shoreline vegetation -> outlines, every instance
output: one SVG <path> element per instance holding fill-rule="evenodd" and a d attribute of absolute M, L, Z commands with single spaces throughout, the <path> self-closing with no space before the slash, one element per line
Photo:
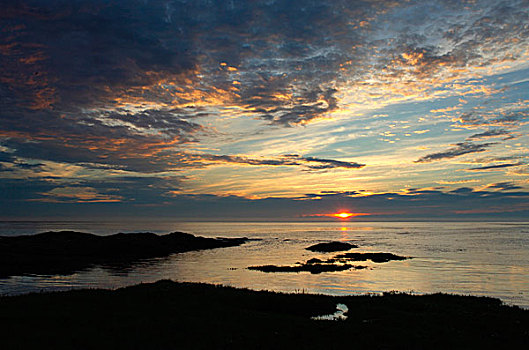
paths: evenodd
<path fill-rule="evenodd" d="M 307 294 L 288 294 L 195 283 L 181 283 L 163 280 L 155 283 L 144 284 L 113 290 L 91 289 L 40 293 L 0 297 L 0 333 L 3 349 L 24 349 L 28 348 L 53 349 L 280 349 L 343 349 L 353 347 L 357 349 L 449 349 L 524 348 L 529 344 L 529 311 L 506 305 L 494 298 L 440 294 L 412 295 L 401 293 L 386 293 L 382 295 L 338 296 Z M 346 319 L 337 321 L 315 320 L 310 317 L 331 314 L 336 311 L 337 304 L 347 305 Z"/>
<path fill-rule="evenodd" d="M 247 242 L 248 238 L 206 238 L 180 232 L 175 232 L 164 235 L 159 235 L 152 233 L 121 233 L 105 236 L 100 236 L 92 234 L 72 231 L 52 231 L 39 234 L 9 237 L 0 237 L 0 278 L 5 278 L 10 276 L 28 274 L 69 274 L 99 265 L 106 268 L 115 269 L 125 269 L 149 259 L 166 257 L 172 254 L 195 250 L 210 249 L 225 247 L 237 246 Z"/>

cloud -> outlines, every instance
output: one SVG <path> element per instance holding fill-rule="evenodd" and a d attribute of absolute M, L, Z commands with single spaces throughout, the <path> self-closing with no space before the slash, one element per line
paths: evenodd
<path fill-rule="evenodd" d="M 85 215 L 81 212 L 76 212 L 75 205 L 98 204 L 112 204 L 123 206 L 124 212 L 114 211 L 115 215 L 124 214 L 138 206 L 156 206 L 160 207 L 167 206 L 172 196 L 167 193 L 173 191 L 178 191 L 185 177 L 167 175 L 162 177 L 128 176 L 123 176 L 108 178 L 79 177 L 75 180 L 58 178 L 28 178 L 24 180 L 10 178 L 1 180 L 0 186 L 3 196 L 0 200 L 0 204 L 11 203 L 10 213 L 24 213 L 24 205 L 34 206 L 43 203 L 38 212 L 32 213 L 36 216 L 43 215 L 55 215 L 62 216 L 68 214 Z M 66 203 L 73 206 L 53 206 L 54 203 L 59 204 Z M 78 210 L 85 211 L 87 207 L 83 207 Z"/>
<path fill-rule="evenodd" d="M 428 81 L 429 86 L 442 85 L 440 77 L 454 75 L 452 71 L 473 65 L 486 66 L 514 56 L 517 48 L 524 47 L 527 36 L 525 32 L 526 6 L 488 3 L 478 5 L 466 4 L 466 9 L 453 3 L 433 1 L 396 4 L 392 1 L 362 2 L 356 1 L 306 2 L 301 6 L 290 1 L 164 1 L 80 1 L 74 2 L 25 0 L 7 4 L 2 19 L 9 35 L 2 35 L 2 74 L 14 103 L 37 109 L 52 108 L 67 112 L 74 108 L 105 108 L 127 105 L 157 104 L 164 107 L 194 105 L 236 105 L 252 116 L 280 126 L 303 125 L 339 109 L 341 90 L 351 85 L 364 90 L 366 83 L 389 92 L 393 85 L 412 85 L 421 92 L 429 89 L 421 82 Z M 414 14 L 414 31 L 409 28 L 410 12 Z M 384 74 L 373 74 L 373 68 L 382 70 Z M 504 42 L 514 36 L 519 42 Z"/>
<path fill-rule="evenodd" d="M 476 144 L 469 142 L 461 142 L 463 143 L 458 143 L 453 147 L 445 151 L 436 153 L 429 154 L 420 158 L 413 162 L 418 163 L 425 163 L 445 159 L 449 159 L 457 157 L 463 155 L 471 153 L 477 153 L 486 151 L 488 147 L 496 143 L 488 143 Z"/>
<path fill-rule="evenodd" d="M 489 111 L 488 113 L 476 113 L 475 111 L 465 112 L 455 119 L 463 127 L 470 128 L 487 127 L 485 126 L 504 128 L 504 127 L 511 128 L 520 126 L 518 124 L 529 116 L 529 112 L 525 106 L 512 106 L 509 108 L 516 108 L 516 111 L 502 110 L 503 109 Z M 480 134 L 476 134 L 475 136 Z"/>
<path fill-rule="evenodd" d="M 468 194 L 474 192 L 474 189 L 469 187 L 461 187 L 454 190 L 450 191 L 450 193 L 457 194 Z"/>
<path fill-rule="evenodd" d="M 117 195 L 102 194 L 97 192 L 97 190 L 91 187 L 60 187 L 54 188 L 47 192 L 39 193 L 45 197 L 31 200 L 38 201 L 56 203 L 74 202 L 79 203 L 86 203 L 117 202 L 121 201 L 122 197 Z"/>
<path fill-rule="evenodd" d="M 83 186 L 86 195 L 119 195 L 108 188 L 114 183 L 123 198 L 134 198 L 134 186 L 151 206 L 150 200 L 180 191 L 184 177 L 166 181 L 167 174 L 190 172 L 218 163 L 258 166 L 285 166 L 307 170 L 297 181 L 319 177 L 328 169 L 362 169 L 366 164 L 342 160 L 361 149 L 370 165 L 368 154 L 385 152 L 357 137 L 349 153 L 333 153 L 332 147 L 347 149 L 330 138 L 325 145 L 299 141 L 305 132 L 327 138 L 330 123 L 310 124 L 318 120 L 341 118 L 352 126 L 362 112 L 392 105 L 383 113 L 399 119 L 403 100 L 415 102 L 468 95 L 465 107 L 434 103 L 423 111 L 450 113 L 456 127 L 489 131 L 475 134 L 445 151 L 419 157 L 417 164 L 485 151 L 494 144 L 470 142 L 494 137 L 520 135 L 529 114 L 522 90 L 501 90 L 502 83 L 490 75 L 504 72 L 508 65 L 515 75 L 526 65 L 529 40 L 527 1 L 404 1 L 310 1 L 132 0 L 128 1 L 86 0 L 22 0 L 4 2 L 0 17 L 0 140 L 10 151 L 0 148 L 1 169 L 6 177 L 22 179 L 43 176 L 34 193 L 51 193 L 42 198 L 74 201 L 55 188 Z M 273 140 L 274 144 L 288 142 L 288 153 L 298 149 L 305 154 L 325 154 L 324 158 L 296 155 L 257 157 L 251 154 L 281 154 L 267 147 Z M 382 163 L 384 173 L 378 181 L 371 177 L 365 181 L 384 187 L 396 169 Z M 440 125 L 433 123 L 421 126 L 419 131 L 437 137 Z M 192 144 L 215 150 L 217 154 L 191 154 Z M 20 198 L 26 198 L 23 185 L 15 184 Z M 337 193 L 319 193 L 328 200 L 340 197 Z M 472 97 L 499 94 L 484 101 Z M 339 189 L 344 181 L 328 178 Z M 15 191 L 3 186 L 16 199 Z M 274 176 L 284 175 L 277 169 Z"/>
<path fill-rule="evenodd" d="M 258 159 L 239 156 L 225 155 L 214 155 L 210 154 L 208 155 L 194 155 L 193 157 L 203 160 L 211 161 L 215 162 L 234 163 L 252 165 L 258 165 L 281 166 L 288 166 L 292 165 L 297 166 L 301 164 L 295 161 L 284 159 Z"/>
<path fill-rule="evenodd" d="M 292 220 L 305 218 L 311 215 L 321 213 L 335 213 L 341 210 L 370 214 L 367 220 L 404 220 L 408 219 L 427 220 L 438 218 L 468 219 L 475 218 L 517 219 L 524 220 L 529 213 L 529 192 L 523 190 L 510 183 L 495 183 L 484 189 L 461 188 L 454 191 L 419 189 L 409 192 L 389 192 L 366 195 L 361 195 L 354 191 L 325 191 L 310 193 L 301 197 L 251 199 L 235 196 L 218 196 L 205 194 L 193 195 L 179 194 L 173 190 L 178 188 L 168 180 L 162 183 L 155 179 L 127 178 L 111 184 L 95 183 L 70 186 L 58 186 L 37 180 L 24 181 L 14 180 L 0 183 L 0 188 L 4 194 L 0 199 L 4 216 L 30 217 L 36 213 L 50 217 L 61 217 L 67 209 L 69 216 L 83 218 L 96 217 L 134 217 L 207 218 L 285 219 Z M 13 188 L 25 187 L 22 197 L 18 195 L 20 191 Z M 151 184 L 158 193 L 147 190 Z"/>
<path fill-rule="evenodd" d="M 366 165 L 354 162 L 349 162 L 326 159 L 311 157 L 299 157 L 299 159 L 311 163 L 315 162 L 316 163 L 322 163 L 322 165 L 313 166 L 309 166 L 309 168 L 316 169 L 344 168 L 355 169 L 362 168 Z"/>
<path fill-rule="evenodd" d="M 472 168 L 468 169 L 468 171 L 478 171 L 491 170 L 500 169 L 525 165 L 525 163 L 505 163 L 507 164 L 492 165 L 480 167 Z"/>
<path fill-rule="evenodd" d="M 0 163 L 0 172 L 9 172 L 13 171 L 13 169 L 5 165 Z"/>
<path fill-rule="evenodd" d="M 148 135 L 182 136 L 186 137 L 203 129 L 202 126 L 189 120 L 201 115 L 201 110 L 196 108 L 182 109 L 145 109 L 135 113 L 122 109 L 110 112 L 102 112 L 80 121 L 86 123 L 93 122 L 94 119 L 100 121 L 102 125 L 113 128 L 123 127 L 128 129 L 131 134 Z"/>
<path fill-rule="evenodd" d="M 11 79 L 19 81 L 13 91 L 20 101 L 32 103 L 29 99 L 34 98 L 32 106 L 36 108 L 83 106 L 92 106 L 110 102 L 116 98 L 127 96 L 138 97 L 136 89 L 147 86 L 156 87 L 162 73 L 176 80 L 182 79 L 195 69 L 195 60 L 189 49 L 188 29 L 183 25 L 184 32 L 169 30 L 166 22 L 153 22 L 156 17 L 162 17 L 165 12 L 162 2 L 144 3 L 136 0 L 128 3 L 96 1 L 65 2 L 59 1 L 19 1 L 10 3 L 2 19 L 13 28 L 10 36 L 4 38 L 9 46 L 3 61 L 5 70 L 12 72 Z M 177 13 L 184 23 L 190 21 L 181 13 Z M 26 59 L 20 61 L 16 58 L 21 56 Z"/>
<path fill-rule="evenodd" d="M 261 118 L 268 120 L 273 124 L 288 126 L 305 124 L 314 119 L 321 117 L 327 113 L 337 109 L 337 100 L 334 96 L 336 89 L 328 89 L 324 91 L 318 90 L 307 91 L 307 92 L 298 97 L 301 101 L 290 108 L 284 106 L 278 107 L 273 107 L 269 109 L 263 108 L 263 100 L 259 100 L 259 108 L 255 108 L 255 112 L 262 113 Z M 245 105 L 251 108 L 252 104 Z"/>
<path fill-rule="evenodd" d="M 469 141 L 486 138 L 508 135 L 510 136 L 512 134 L 508 131 L 503 129 L 493 129 L 484 132 L 475 134 L 468 137 L 467 140 Z"/>
<path fill-rule="evenodd" d="M 497 157 L 499 156 L 491 157 L 487 157 L 479 158 L 469 161 L 471 163 L 481 163 L 479 164 L 485 163 L 485 164 L 497 162 L 501 162 L 517 160 L 524 160 L 528 158 L 529 158 L 529 155 L 525 154 L 521 154 L 519 155 L 515 155 L 503 156 Z"/>
<path fill-rule="evenodd" d="M 103 163 L 125 167 L 130 170 L 138 170 L 150 172 L 171 168 L 170 160 L 164 152 L 187 143 L 195 142 L 195 135 L 205 129 L 193 121 L 181 118 L 180 111 L 148 109 L 135 113 L 125 110 L 84 114 L 58 114 L 51 111 L 41 110 L 25 111 L 24 118 L 18 118 L 16 112 L 8 109 L 0 113 L 0 136 L 5 139 L 4 144 L 9 146 L 12 150 L 10 157 L 30 158 L 73 163 Z M 187 111 L 188 118 L 193 119 L 197 111 Z"/>
<path fill-rule="evenodd" d="M 162 171 L 190 165 L 181 156 L 167 153 L 196 140 L 196 134 L 212 131 L 201 125 L 199 118 L 221 113 L 222 108 L 234 107 L 251 118 L 263 120 L 274 126 L 304 125 L 338 109 L 336 82 L 340 79 L 340 65 L 347 61 L 350 47 L 362 41 L 361 35 L 350 31 L 350 19 L 376 13 L 382 5 L 349 3 L 339 4 L 307 3 L 301 8 L 288 1 L 267 2 L 177 1 L 80 1 L 76 2 L 25 0 L 5 4 L 0 20 L 3 29 L 0 33 L 0 135 L 15 151 L 15 156 L 61 162 L 117 165 L 133 171 Z M 321 166 L 334 167 L 339 163 L 324 162 Z"/>
<path fill-rule="evenodd" d="M 461 184 L 466 183 L 479 182 L 479 180 L 477 179 L 462 179 L 464 180 L 459 180 L 447 181 L 445 180 L 437 181 L 438 184 L 448 185 L 453 184 Z"/>
<path fill-rule="evenodd" d="M 506 191 L 522 189 L 522 187 L 516 185 L 512 182 L 499 182 L 501 183 L 496 183 L 490 184 L 486 186 L 486 189 L 491 189 L 495 190 Z"/>
<path fill-rule="evenodd" d="M 349 19 L 375 11 L 384 4 L 354 3 L 306 3 L 301 7 L 282 0 L 273 3 L 236 1 L 228 3 L 221 1 L 130 1 L 126 2 L 88 1 L 70 2 L 29 0 L 7 4 L 2 19 L 10 35 L 3 35 L 2 74 L 14 101 L 32 108 L 67 111 L 80 108 L 104 108 L 155 103 L 166 107 L 174 106 L 233 103 L 252 111 L 253 116 L 267 120 L 276 125 L 304 124 L 338 108 L 334 85 L 339 77 L 339 65 L 348 60 L 346 50 L 361 41 L 360 36 L 350 30 Z M 236 79 L 242 82 L 238 88 L 232 84 Z"/>
<path fill-rule="evenodd" d="M 365 164 L 360 164 L 360 163 L 318 158 L 314 157 L 306 157 L 290 154 L 274 159 L 252 158 L 240 156 L 203 154 L 197 155 L 188 155 L 192 158 L 202 160 L 217 162 L 233 163 L 250 165 L 267 166 L 305 166 L 311 169 L 318 170 L 339 168 L 354 169 L 364 168 Z M 313 165 L 313 163 L 317 163 L 319 165 Z"/>
<path fill-rule="evenodd" d="M 362 193 L 355 191 L 321 191 L 318 193 L 312 193 L 304 194 L 304 196 L 297 199 L 303 199 L 307 198 L 310 199 L 315 199 L 313 198 L 319 199 L 323 197 L 351 197 L 356 195 L 360 195 Z"/>

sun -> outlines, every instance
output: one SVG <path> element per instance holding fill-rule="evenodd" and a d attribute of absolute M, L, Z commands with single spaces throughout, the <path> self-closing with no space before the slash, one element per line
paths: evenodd
<path fill-rule="evenodd" d="M 351 212 L 343 210 L 340 211 L 335 213 L 326 213 L 312 214 L 302 215 L 305 217 L 332 217 L 344 220 L 347 219 L 359 216 L 363 216 L 372 215 L 369 213 L 363 213 Z"/>
<path fill-rule="evenodd" d="M 354 214 L 349 212 L 338 212 L 340 213 L 331 214 L 334 216 L 342 219 L 346 219 L 351 217 L 355 215 Z"/>

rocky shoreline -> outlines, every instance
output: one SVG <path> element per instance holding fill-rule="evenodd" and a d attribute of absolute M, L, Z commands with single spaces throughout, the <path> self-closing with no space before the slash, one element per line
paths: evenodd
<path fill-rule="evenodd" d="M 105 267 L 120 268 L 125 268 L 147 259 L 166 257 L 171 254 L 197 250 L 237 246 L 246 242 L 248 238 L 206 238 L 180 232 L 175 232 L 164 235 L 159 235 L 152 233 L 122 233 L 106 236 L 100 236 L 92 234 L 72 231 L 65 231 L 55 232 L 51 231 L 34 235 L 7 237 L 0 237 L 0 278 L 26 274 L 69 274 L 98 265 Z"/>

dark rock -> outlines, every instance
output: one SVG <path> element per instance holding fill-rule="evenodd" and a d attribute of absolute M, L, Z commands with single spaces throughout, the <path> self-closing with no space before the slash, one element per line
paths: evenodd
<path fill-rule="evenodd" d="M 198 237 L 187 233 L 175 232 L 165 235 L 157 235 L 153 233 L 120 233 L 108 236 L 99 236 L 91 234 L 71 231 L 62 231 L 60 232 L 49 232 L 33 235 L 9 237 L 0 237 L 0 277 L 5 277 L 24 274 L 68 274 L 97 265 L 108 267 L 116 266 L 123 267 L 144 259 L 163 257 L 175 253 L 204 249 L 209 249 L 239 245 L 247 241 L 243 238 L 212 238 Z"/>
<path fill-rule="evenodd" d="M 376 263 L 380 263 L 387 262 L 393 260 L 402 260 L 411 259 L 411 257 L 406 257 L 400 256 L 390 253 L 358 253 L 346 253 L 335 256 L 333 259 L 337 259 L 343 261 L 365 261 L 370 260 Z"/>
<path fill-rule="evenodd" d="M 301 272 L 305 271 L 313 274 L 317 274 L 323 272 L 329 272 L 342 271 L 347 270 L 352 268 L 357 269 L 363 269 L 367 266 L 359 266 L 347 264 L 338 265 L 332 264 L 307 263 L 307 264 L 296 265 L 290 266 L 291 265 L 283 266 L 271 265 L 255 266 L 251 266 L 247 268 L 250 270 L 255 270 L 263 272 Z"/>
<path fill-rule="evenodd" d="M 317 258 L 313 258 L 308 260 L 307 259 L 306 264 L 309 264 L 322 263 L 323 261 Z"/>
<path fill-rule="evenodd" d="M 349 250 L 354 248 L 358 248 L 358 246 L 349 243 L 339 242 L 327 242 L 323 243 L 319 243 L 306 248 L 304 249 L 316 252 L 327 252 L 344 251 Z"/>

